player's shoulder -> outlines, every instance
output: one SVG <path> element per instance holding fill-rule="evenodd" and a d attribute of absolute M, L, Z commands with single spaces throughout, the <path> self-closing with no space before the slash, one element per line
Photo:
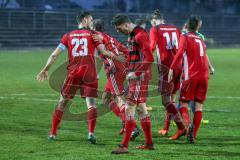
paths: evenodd
<path fill-rule="evenodd" d="M 148 36 L 148 33 L 144 28 L 140 27 L 135 27 L 133 31 L 130 35 L 130 36 L 134 36 L 136 39 L 146 36 Z"/>
<path fill-rule="evenodd" d="M 165 28 L 170 27 L 177 27 L 173 24 L 169 23 L 166 23 L 157 25 L 159 27 Z"/>
<path fill-rule="evenodd" d="M 110 35 L 104 32 L 97 32 L 100 34 L 105 38 L 110 39 L 112 37 Z"/>
<path fill-rule="evenodd" d="M 68 35 L 71 35 L 69 36 L 74 35 L 72 36 L 76 35 L 89 36 L 90 36 L 96 32 L 92 30 L 87 28 L 81 28 L 79 29 L 73 30 L 68 33 Z"/>
<path fill-rule="evenodd" d="M 203 40 L 201 36 L 195 32 L 184 32 L 186 33 L 182 33 L 182 36 L 185 36 L 187 38 L 193 39 L 191 38 Z"/>
<path fill-rule="evenodd" d="M 159 29 L 162 30 L 179 30 L 179 29 L 176 25 L 168 23 L 164 24 L 160 24 L 155 27 Z"/>

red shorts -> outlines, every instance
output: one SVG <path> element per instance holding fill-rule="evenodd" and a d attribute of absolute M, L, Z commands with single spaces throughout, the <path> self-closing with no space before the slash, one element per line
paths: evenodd
<path fill-rule="evenodd" d="M 119 72 L 115 74 L 110 74 L 108 78 L 107 79 L 107 83 L 105 87 L 105 92 L 110 92 L 112 95 L 117 96 L 124 94 L 124 83 L 126 76 L 127 75 L 119 74 L 121 72 Z"/>
<path fill-rule="evenodd" d="M 140 79 L 140 77 L 137 79 L 129 80 L 128 82 L 129 90 L 127 96 L 127 100 L 136 104 L 141 103 L 146 103 L 147 99 L 148 91 L 149 80 L 150 80 L 149 76 L 142 76 Z"/>
<path fill-rule="evenodd" d="M 179 100 L 182 101 L 193 101 L 197 102 L 202 103 L 205 101 L 208 88 L 208 79 L 206 78 L 202 79 L 191 79 L 183 81 L 182 84 L 180 92 L 180 96 Z"/>
<path fill-rule="evenodd" d="M 95 80 L 92 82 L 87 82 L 89 83 L 84 82 L 82 78 L 79 78 L 67 76 L 63 85 L 61 92 L 62 96 L 67 99 L 71 99 L 76 95 L 78 90 L 80 91 L 81 98 L 82 97 L 92 97 L 96 98 L 98 95 L 97 96 L 98 90 L 97 92 L 98 86 L 98 82 L 99 81 Z"/>
<path fill-rule="evenodd" d="M 159 91 L 162 95 L 165 94 L 163 95 L 168 95 L 175 94 L 180 88 L 180 82 L 182 71 L 181 69 L 177 69 L 172 71 L 174 72 L 173 75 L 173 79 L 171 83 L 171 85 L 167 85 L 164 83 L 168 83 L 168 74 L 169 70 L 168 70 L 160 76 L 159 85 Z M 170 86 L 172 87 L 169 87 Z"/>

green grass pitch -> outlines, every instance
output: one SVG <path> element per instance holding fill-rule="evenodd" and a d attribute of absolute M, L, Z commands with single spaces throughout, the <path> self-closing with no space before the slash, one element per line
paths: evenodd
<path fill-rule="evenodd" d="M 6 160 L 14 159 L 33 160 L 88 160 L 129 159 L 133 160 L 152 159 L 156 160 L 161 159 L 192 159 L 240 159 L 240 81 L 240 62 L 239 58 L 240 49 L 209 49 L 208 53 L 216 70 L 215 75 L 210 79 L 208 97 L 204 107 L 204 119 L 210 120 L 210 124 L 202 124 L 198 135 L 198 139 L 196 143 L 192 145 L 187 143 L 184 137 L 177 141 L 171 141 L 166 137 L 158 136 L 157 131 L 163 126 L 163 120 L 164 110 L 161 104 L 160 97 L 151 98 L 148 103 L 149 106 L 153 106 L 153 111 L 151 111 L 153 131 L 153 139 L 155 146 L 155 151 L 142 151 L 134 150 L 135 146 L 143 142 L 143 135 L 137 138 L 136 141 L 130 143 L 129 149 L 130 153 L 126 155 L 111 155 L 110 152 L 121 142 L 122 136 L 118 135 L 120 122 L 112 113 L 108 113 L 98 118 L 96 132 L 98 143 L 97 145 L 91 145 L 87 143 L 87 129 L 86 122 L 70 122 L 64 121 L 61 126 L 58 133 L 58 140 L 54 142 L 48 142 L 47 137 L 50 126 L 52 113 L 60 94 L 52 90 L 49 86 L 47 82 L 39 83 L 35 80 L 35 76 L 45 64 L 47 58 L 51 52 L 50 50 L 22 51 L 0 51 L 0 160 Z M 74 112 L 84 111 L 86 108 L 84 101 L 75 97 L 76 104 L 72 107 Z M 51 70 L 52 71 L 65 61 L 67 56 L 63 54 Z M 100 88 L 104 88 L 104 78 L 102 78 L 99 84 Z M 176 131 L 176 127 L 171 127 L 171 131 L 170 135 Z"/>

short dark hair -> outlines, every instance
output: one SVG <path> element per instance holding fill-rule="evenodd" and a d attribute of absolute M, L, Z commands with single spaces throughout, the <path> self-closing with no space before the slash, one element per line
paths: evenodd
<path fill-rule="evenodd" d="M 138 18 L 140 19 L 136 19 L 134 23 L 138 26 L 142 26 L 141 25 L 146 23 L 147 21 L 148 20 L 141 18 L 143 19 Z"/>
<path fill-rule="evenodd" d="M 122 14 L 118 14 L 114 16 L 112 20 L 112 25 L 118 26 L 122 24 L 131 22 L 131 21 L 127 15 Z"/>
<path fill-rule="evenodd" d="M 187 26 L 189 31 L 196 31 L 201 20 L 199 16 L 193 15 L 192 16 L 191 15 L 187 21 Z"/>
<path fill-rule="evenodd" d="M 89 16 L 91 16 L 91 13 L 86 11 L 80 11 L 82 12 L 78 12 L 76 18 L 77 22 L 80 23 L 81 23 L 83 19 Z"/>
<path fill-rule="evenodd" d="M 155 9 L 151 16 L 151 19 L 163 19 L 163 15 L 161 13 L 159 9 Z"/>
<path fill-rule="evenodd" d="M 97 31 L 103 32 L 104 30 L 104 21 L 100 19 L 95 19 L 93 22 L 93 26 L 96 30 Z"/>

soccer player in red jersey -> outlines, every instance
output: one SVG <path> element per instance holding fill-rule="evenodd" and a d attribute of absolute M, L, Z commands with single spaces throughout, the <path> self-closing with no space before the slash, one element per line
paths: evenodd
<path fill-rule="evenodd" d="M 151 122 L 150 117 L 146 108 L 146 104 L 148 89 L 148 85 L 150 78 L 150 69 L 151 65 L 154 60 L 149 44 L 150 43 L 149 39 L 148 34 L 143 28 L 135 26 L 126 15 L 118 14 L 113 18 L 112 23 L 117 31 L 129 36 L 128 41 L 129 54 L 127 59 L 128 65 L 128 70 L 127 77 L 128 81 L 129 89 L 127 97 L 125 113 L 126 115 L 125 129 L 126 129 L 122 142 L 116 150 L 112 151 L 113 154 L 119 154 L 128 153 L 128 146 L 130 139 L 131 133 L 136 125 L 135 118 L 135 111 L 137 110 L 140 120 L 142 129 L 144 133 L 145 141 L 144 145 L 138 146 L 137 149 L 150 150 L 154 149 L 153 146 L 152 137 Z"/>
<path fill-rule="evenodd" d="M 124 94 L 124 82 L 126 78 L 126 63 L 123 63 L 117 60 L 111 59 L 101 54 L 100 53 L 100 57 L 103 59 L 104 67 L 107 77 L 107 83 L 105 87 L 105 91 L 102 96 L 103 100 L 103 103 L 109 106 L 110 108 L 115 114 L 117 116 L 122 120 L 123 126 L 119 133 L 122 134 L 124 133 L 125 119 L 125 101 L 123 96 Z M 125 59 L 129 53 L 128 49 L 116 39 L 105 33 L 104 32 L 104 25 L 103 21 L 99 19 L 95 19 L 93 22 L 93 29 L 98 32 L 95 32 L 98 34 L 93 35 L 93 39 L 99 42 L 104 44 L 106 49 L 110 51 L 114 54 L 119 56 L 123 54 L 123 58 L 125 55 Z M 134 140 L 140 133 L 140 129 L 136 126 L 135 128 L 131 135 L 131 140 Z M 116 103 L 115 98 L 117 97 L 119 103 Z"/>
<path fill-rule="evenodd" d="M 150 33 L 150 39 L 151 43 L 150 46 L 153 53 L 156 48 L 158 60 L 160 81 L 159 82 L 159 89 L 161 93 L 164 89 L 164 87 L 162 83 L 162 81 L 168 81 L 168 74 L 162 75 L 161 71 L 162 67 L 160 66 L 165 66 L 166 68 L 170 68 L 170 66 L 176 53 L 179 46 L 179 39 L 181 32 L 177 27 L 171 24 L 165 24 L 162 16 L 159 10 L 155 10 L 151 17 L 151 23 L 153 27 L 151 28 Z M 182 71 L 182 65 L 180 61 L 179 62 L 174 69 L 173 87 L 174 87 L 172 92 L 168 93 L 163 92 L 162 95 L 162 102 L 166 109 L 165 122 L 164 128 L 158 132 L 163 135 L 169 134 L 168 133 L 171 118 L 174 119 L 175 123 L 177 124 L 178 130 L 176 134 L 171 137 L 170 138 L 170 139 L 175 140 L 179 138 L 180 136 L 184 135 L 186 131 L 176 108 L 175 103 L 174 96 L 177 90 L 179 89 L 180 85 L 180 79 Z"/>
<path fill-rule="evenodd" d="M 37 80 L 42 81 L 47 79 L 48 75 L 48 71 L 60 54 L 63 51 L 67 48 L 68 52 L 68 56 L 69 62 L 67 69 L 68 69 L 67 75 L 62 88 L 61 93 L 60 99 L 56 107 L 52 117 L 52 127 L 49 135 L 49 139 L 55 139 L 57 132 L 57 128 L 61 121 L 63 114 L 64 109 L 66 109 L 68 103 L 75 95 L 78 90 L 80 89 L 81 97 L 85 98 L 88 109 L 87 122 L 88 120 L 88 141 L 95 145 L 96 141 L 94 134 L 94 130 L 96 125 L 96 121 L 97 113 L 95 99 L 97 96 L 97 91 L 98 85 L 96 68 L 91 66 L 95 66 L 95 62 L 94 51 L 96 47 L 102 53 L 107 55 L 111 55 L 112 53 L 105 51 L 104 46 L 95 42 L 92 37 L 93 33 L 89 28 L 92 27 L 92 21 L 93 19 L 90 13 L 84 11 L 77 16 L 77 20 L 79 25 L 79 29 L 70 32 L 64 35 L 61 40 L 58 46 L 51 55 L 48 60 L 45 66 L 37 76 Z"/>
<path fill-rule="evenodd" d="M 199 28 L 199 24 L 201 20 L 196 16 L 192 16 L 188 19 L 187 26 L 188 32 L 180 36 L 180 40 L 179 49 L 171 65 L 168 77 L 169 82 L 173 79 L 174 73 L 173 71 L 183 57 L 184 71 L 183 80 L 179 98 L 181 105 L 188 106 L 189 101 L 195 101 L 195 109 L 193 121 L 193 126 L 194 124 L 193 131 L 190 127 L 188 134 L 188 139 L 190 143 L 193 143 L 196 138 L 197 134 L 199 128 L 201 123 L 202 117 L 203 102 L 205 101 L 208 87 L 208 80 L 209 76 L 208 61 L 206 53 L 206 46 L 203 40 L 196 32 Z M 186 110 L 184 114 L 188 116 L 188 110 Z"/>
<path fill-rule="evenodd" d="M 102 58 L 104 66 L 104 69 L 107 76 L 107 83 L 105 87 L 105 91 L 102 96 L 103 102 L 105 104 L 109 106 L 116 116 L 120 117 L 120 118 L 124 124 L 125 122 L 125 109 L 124 105 L 125 103 L 123 102 L 123 106 L 119 107 L 115 100 L 116 95 L 120 100 L 122 103 L 123 99 L 124 89 L 124 81 L 126 77 L 126 67 L 125 63 L 122 63 L 116 60 L 113 60 L 101 54 L 99 54 L 100 58 Z M 103 33 L 104 31 L 104 26 L 103 21 L 99 19 L 95 19 L 93 22 L 93 29 L 97 34 L 93 35 L 93 39 L 96 41 L 101 43 L 105 45 L 106 49 L 117 55 L 120 55 L 119 50 L 127 56 L 129 50 L 114 38 L 105 33 Z"/>

